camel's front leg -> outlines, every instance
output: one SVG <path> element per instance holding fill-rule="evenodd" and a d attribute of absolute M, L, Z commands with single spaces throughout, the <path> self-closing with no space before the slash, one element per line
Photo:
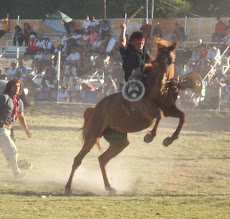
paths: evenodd
<path fill-rule="evenodd" d="M 171 137 L 168 137 L 164 139 L 163 144 L 163 145 L 167 147 L 168 146 L 175 140 L 179 138 L 179 135 L 184 123 L 186 118 L 184 113 L 181 111 L 175 106 L 175 105 L 171 107 L 166 111 L 164 111 L 164 115 L 167 117 L 172 117 L 179 118 L 179 123 L 176 130 L 175 131 L 172 135 Z"/>

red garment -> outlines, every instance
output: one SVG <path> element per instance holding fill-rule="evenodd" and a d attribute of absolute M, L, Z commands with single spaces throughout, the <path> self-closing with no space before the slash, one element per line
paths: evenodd
<path fill-rule="evenodd" d="M 215 32 L 218 33 L 224 33 L 226 28 L 226 25 L 222 22 L 218 22 L 217 24 L 216 22 L 215 28 Z"/>
<path fill-rule="evenodd" d="M 208 50 L 200 50 L 199 52 L 199 56 L 200 58 L 204 58 L 207 57 Z"/>
<path fill-rule="evenodd" d="M 143 24 L 140 29 L 141 31 L 145 33 L 147 39 L 150 38 L 152 25 L 148 24 Z"/>
<path fill-rule="evenodd" d="M 16 94 L 13 98 L 14 110 L 14 116 L 17 117 L 18 113 L 18 101 L 17 96 Z"/>
<path fill-rule="evenodd" d="M 28 44 L 27 51 L 31 51 L 35 52 L 36 50 L 36 42 L 38 41 L 34 40 L 29 40 Z"/>

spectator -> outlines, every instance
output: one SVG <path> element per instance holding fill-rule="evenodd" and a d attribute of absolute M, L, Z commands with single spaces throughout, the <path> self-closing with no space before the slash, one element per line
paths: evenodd
<path fill-rule="evenodd" d="M 91 50 L 97 53 L 100 53 L 102 50 L 103 40 L 102 42 L 101 36 L 97 35 L 96 39 L 93 44 L 91 48 Z"/>
<path fill-rule="evenodd" d="M 70 62 L 74 64 L 78 64 L 79 60 L 80 62 L 81 56 L 79 52 L 77 52 L 77 48 L 76 47 L 72 47 L 70 55 L 66 58 L 66 60 L 69 64 Z"/>
<path fill-rule="evenodd" d="M 53 57 L 54 62 L 54 66 L 58 65 L 57 64 L 58 54 L 60 50 L 61 52 L 61 65 L 64 65 L 64 63 L 66 59 L 66 55 L 64 46 L 62 44 L 58 44 L 58 45 L 54 52 L 54 59 Z"/>
<path fill-rule="evenodd" d="M 90 23 L 89 27 L 91 31 L 92 29 L 92 28 L 96 30 L 97 32 L 99 28 L 99 24 L 100 24 L 98 20 L 95 20 L 97 19 L 93 16 L 92 15 L 90 19 Z"/>
<path fill-rule="evenodd" d="M 105 39 L 106 35 L 109 35 L 110 27 L 107 20 L 103 20 L 102 23 L 101 28 L 99 30 L 99 35 L 101 35 L 101 38 L 104 39 Z"/>
<path fill-rule="evenodd" d="M 17 73 L 16 63 L 12 62 L 11 65 L 11 66 L 8 70 L 7 76 L 7 80 L 11 80 L 15 78 L 15 74 Z"/>
<path fill-rule="evenodd" d="M 82 34 L 81 30 L 77 30 L 79 29 L 75 30 L 74 34 L 70 37 L 75 40 L 75 45 L 80 45 L 80 41 L 81 41 L 83 35 Z"/>
<path fill-rule="evenodd" d="M 199 60 L 195 60 L 195 61 L 192 68 L 192 72 L 195 72 L 199 74 L 201 73 L 201 65 Z"/>
<path fill-rule="evenodd" d="M 54 50 L 55 50 L 55 46 L 53 45 L 52 41 L 50 41 L 48 36 L 43 36 L 44 42 L 43 50 L 44 48 L 44 50 L 48 50 L 49 52 L 49 53 L 53 54 Z"/>
<path fill-rule="evenodd" d="M 42 36 L 43 35 L 38 35 L 38 40 L 36 42 L 36 50 L 40 50 L 44 48 L 45 44 L 44 40 Z"/>
<path fill-rule="evenodd" d="M 199 52 L 198 56 L 199 54 L 199 59 L 201 63 L 202 67 L 204 65 L 205 61 L 207 58 L 208 50 L 207 50 L 205 45 L 204 44 L 200 46 Z"/>
<path fill-rule="evenodd" d="M 37 47 L 36 48 L 36 43 L 37 41 L 34 35 L 30 35 L 29 40 L 29 42 L 27 42 L 28 46 L 26 49 L 25 56 L 30 55 L 34 55 L 36 51 Z"/>
<path fill-rule="evenodd" d="M 220 51 L 215 45 L 211 44 L 210 45 L 209 47 L 210 47 L 207 54 L 207 58 L 211 60 L 211 64 L 214 65 L 215 65 L 216 62 L 219 66 L 221 63 L 221 58 Z"/>
<path fill-rule="evenodd" d="M 92 28 L 90 32 L 90 40 L 89 41 L 91 48 L 96 39 L 98 34 L 97 33 L 95 29 L 96 28 Z"/>
<path fill-rule="evenodd" d="M 23 39 L 25 43 L 25 46 L 27 46 L 31 35 L 34 34 L 32 28 L 29 24 L 30 23 L 24 23 L 23 30 Z"/>
<path fill-rule="evenodd" d="M 48 81 L 48 84 L 46 85 L 54 85 L 54 82 L 56 78 L 57 74 L 55 69 L 52 65 L 51 63 L 50 65 L 49 65 L 45 68 L 45 72 L 44 77 L 43 76 L 44 81 Z"/>
<path fill-rule="evenodd" d="M 38 49 L 36 52 L 35 57 L 34 55 L 34 59 L 31 66 L 32 71 L 34 71 L 34 68 L 37 68 L 39 66 L 43 66 L 43 51 L 42 49 Z"/>
<path fill-rule="evenodd" d="M 142 31 L 145 35 L 146 40 L 148 43 L 148 41 L 151 37 L 151 33 L 152 25 L 148 23 L 148 18 L 145 18 L 141 27 L 140 26 L 140 31 Z"/>
<path fill-rule="evenodd" d="M 153 37 L 158 37 L 162 38 L 163 36 L 162 31 L 160 25 L 159 21 L 158 24 L 157 22 L 153 29 L 152 33 Z"/>
<path fill-rule="evenodd" d="M 60 90 L 59 91 L 59 101 L 62 102 L 69 102 L 69 94 L 66 88 L 67 87 L 62 86 Z"/>
<path fill-rule="evenodd" d="M 83 49 L 88 51 L 89 45 L 90 36 L 88 30 L 85 30 L 83 35 L 82 38 L 82 42 L 81 45 L 85 48 Z"/>
<path fill-rule="evenodd" d="M 22 28 L 18 25 L 16 25 L 14 29 L 13 44 L 15 46 L 17 45 L 22 46 L 23 42 L 23 32 Z"/>
<path fill-rule="evenodd" d="M 51 56 L 50 51 L 48 48 L 44 49 L 43 58 L 42 57 L 43 67 L 46 67 L 50 65 L 51 63 L 52 65 L 52 54 Z"/>
<path fill-rule="evenodd" d="M 177 22 L 176 21 L 175 25 L 172 35 L 172 41 L 176 40 L 180 42 L 184 42 L 186 39 L 184 28 L 185 27 L 183 27 Z"/>
<path fill-rule="evenodd" d="M 197 48 L 200 49 L 201 47 L 201 46 L 205 45 L 203 44 L 203 40 L 201 39 L 199 39 L 196 44 L 193 48 Z"/>
<path fill-rule="evenodd" d="M 213 66 L 211 65 L 211 61 L 208 59 L 206 59 L 205 63 L 201 70 L 201 76 L 202 78 L 206 77 L 206 76 L 209 72 L 210 75 L 214 75 L 215 73 Z"/>
<path fill-rule="evenodd" d="M 204 100 L 207 108 L 215 110 L 219 109 L 219 105 L 221 97 L 221 88 L 225 86 L 225 84 L 221 83 L 215 75 L 210 75 L 208 85 L 206 86 L 205 93 L 205 98 Z"/>
<path fill-rule="evenodd" d="M 0 20 L 0 40 L 2 36 L 5 35 L 6 31 L 7 33 L 8 27 L 8 19 L 7 18 L 3 18 L 5 19 Z"/>
<path fill-rule="evenodd" d="M 27 71 L 25 67 L 24 66 L 23 61 L 19 61 L 19 66 L 17 68 L 16 72 L 15 77 L 20 80 L 23 81 L 23 78 L 27 77 L 26 76 Z"/>
<path fill-rule="evenodd" d="M 71 37 L 70 33 L 66 33 L 63 37 L 61 41 L 61 43 L 64 47 L 66 50 L 67 45 L 67 41 L 72 38 Z"/>
<path fill-rule="evenodd" d="M 69 89 L 69 93 L 71 101 L 72 102 L 77 102 L 75 103 L 81 102 L 82 104 L 83 100 L 81 94 L 81 86 L 78 78 L 75 78 L 73 81 L 72 85 L 70 85 Z"/>
<path fill-rule="evenodd" d="M 212 42 L 219 42 L 217 43 L 221 42 L 221 41 L 225 36 L 226 26 L 222 20 L 222 18 L 219 18 L 218 21 L 215 26 L 215 31 L 212 35 Z"/>
<path fill-rule="evenodd" d="M 88 15 L 87 14 L 86 18 L 83 23 L 82 26 L 83 31 L 87 30 L 88 32 L 89 28 L 89 27 L 91 23 L 91 22 Z"/>

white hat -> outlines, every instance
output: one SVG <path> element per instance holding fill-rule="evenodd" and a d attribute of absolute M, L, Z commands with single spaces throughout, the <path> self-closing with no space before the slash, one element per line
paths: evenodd
<path fill-rule="evenodd" d="M 33 35 L 30 35 L 30 38 L 37 38 Z"/>

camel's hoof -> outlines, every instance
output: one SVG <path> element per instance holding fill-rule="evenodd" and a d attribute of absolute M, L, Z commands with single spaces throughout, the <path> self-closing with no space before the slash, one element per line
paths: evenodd
<path fill-rule="evenodd" d="M 105 189 L 108 191 L 109 191 L 109 195 L 112 196 L 116 196 L 117 194 L 117 192 L 114 188 L 110 187 Z"/>
<path fill-rule="evenodd" d="M 149 133 L 145 135 L 144 138 L 144 142 L 148 143 L 152 142 L 153 138 L 153 136 Z"/>
<path fill-rule="evenodd" d="M 169 137 L 168 137 L 163 140 L 163 144 L 165 147 L 169 146 L 172 142 L 171 138 Z"/>
<path fill-rule="evenodd" d="M 73 194 L 71 190 L 69 189 L 65 189 L 64 195 L 68 196 L 72 196 Z"/>

